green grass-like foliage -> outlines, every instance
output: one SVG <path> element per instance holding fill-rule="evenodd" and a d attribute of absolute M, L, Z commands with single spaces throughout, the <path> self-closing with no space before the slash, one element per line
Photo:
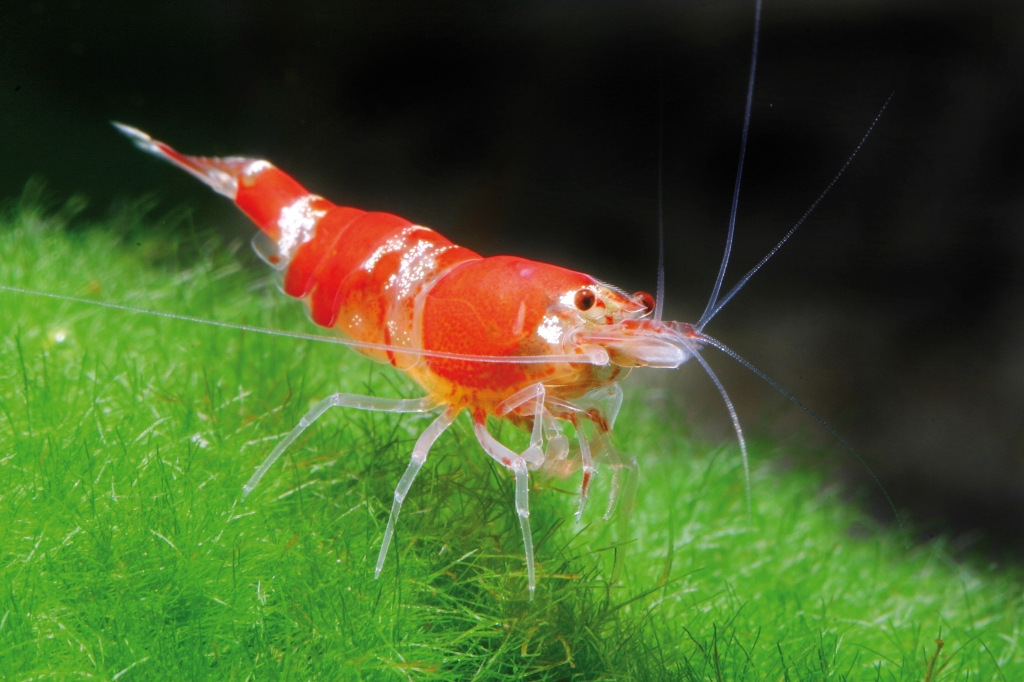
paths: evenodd
<path fill-rule="evenodd" d="M 240 488 L 279 437 L 318 399 L 336 390 L 413 398 L 420 393 L 405 377 L 336 346 L 213 328 L 0 291 L 0 674 L 5 680 L 56 679 L 149 680 L 407 679 L 947 680 L 1024 680 L 1024 610 L 1018 573 L 951 562 L 940 541 L 908 550 L 900 535 L 874 526 L 811 472 L 772 467 L 779 455 L 767 444 L 753 447 L 754 509 L 747 515 L 736 447 L 704 448 L 692 444 L 672 414 L 655 408 L 639 386 L 631 387 L 616 430 L 621 449 L 639 454 L 643 470 L 637 507 L 628 523 L 603 523 L 600 486 L 582 527 L 571 521 L 576 481 L 534 480 L 532 525 L 538 546 L 539 587 L 533 604 L 528 598 L 510 477 L 480 452 L 463 417 L 440 439 L 406 503 L 384 574 L 374 581 L 373 568 L 393 490 L 426 419 L 335 410 L 308 431 L 243 503 Z M 0 222 L 0 283 L 166 311 L 285 329 L 311 331 L 299 305 L 279 294 L 247 250 L 206 233 L 181 238 L 142 211 L 128 211 L 100 226 L 66 226 L 75 204 L 46 212 L 34 201 L 9 208 Z M 503 428 L 505 440 L 522 437 Z"/>

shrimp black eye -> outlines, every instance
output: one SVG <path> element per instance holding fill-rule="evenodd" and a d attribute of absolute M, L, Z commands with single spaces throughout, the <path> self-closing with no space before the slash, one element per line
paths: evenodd
<path fill-rule="evenodd" d="M 585 288 L 578 291 L 575 295 L 574 303 L 578 310 L 582 311 L 586 311 L 593 307 L 596 301 L 596 296 L 593 291 Z"/>
<path fill-rule="evenodd" d="M 644 307 L 647 313 L 652 312 L 656 306 L 655 298 L 647 292 L 642 291 L 636 293 L 633 297 L 635 301 Z"/>

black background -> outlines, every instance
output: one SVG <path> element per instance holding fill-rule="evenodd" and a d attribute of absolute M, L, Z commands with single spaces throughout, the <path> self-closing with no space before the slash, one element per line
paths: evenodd
<path fill-rule="evenodd" d="M 699 318 L 721 254 L 737 160 L 754 13 L 752 2 L 247 2 L 232 0 L 157 3 L 5 2 L 0 26 L 0 197 L 17 197 L 30 176 L 39 174 L 58 197 L 81 191 L 92 200 L 87 217 L 100 218 L 115 201 L 156 191 L 164 206 L 192 205 L 197 223 L 240 234 L 250 231 L 229 205 L 187 176 L 137 153 L 106 124 L 112 118 L 136 125 L 190 154 L 265 156 L 335 202 L 401 214 L 483 254 L 514 253 L 577 268 L 630 290 L 655 288 L 658 110 L 663 105 L 669 318 Z M 1024 550 L 1024 62 L 1024 5 L 1008 2 L 784 2 L 765 5 L 758 79 L 731 279 L 750 267 L 803 213 L 840 167 L 891 93 L 891 104 L 858 158 L 794 240 L 708 328 L 814 406 L 864 451 L 894 497 L 928 532 L 951 531 L 963 547 L 977 543 L 1006 557 Z M 696 366 L 677 372 L 644 372 L 635 379 L 668 414 L 684 413 L 705 438 L 729 438 L 724 409 Z M 830 442 L 741 369 L 715 358 L 751 433 Z M 863 481 L 866 477 L 849 455 L 802 460 Z"/>

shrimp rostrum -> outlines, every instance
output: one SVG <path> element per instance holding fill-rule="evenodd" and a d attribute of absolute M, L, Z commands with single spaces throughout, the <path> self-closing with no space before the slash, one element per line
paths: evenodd
<path fill-rule="evenodd" d="M 716 301 L 725 261 L 708 310 L 697 325 L 660 320 L 661 301 L 642 291 L 631 295 L 580 272 L 512 256 L 484 257 L 454 244 L 435 231 L 390 214 L 339 206 L 310 192 L 266 160 L 238 157 L 216 158 L 186 156 L 137 129 L 115 124 L 136 146 L 183 169 L 231 200 L 261 228 L 252 242 L 259 256 L 283 275 L 283 292 L 305 302 L 314 323 L 338 333 L 346 346 L 407 373 L 425 392 L 420 399 L 393 399 L 338 393 L 321 400 L 277 445 L 243 488 L 246 496 L 287 448 L 330 407 L 401 413 L 433 413 L 437 415 L 415 442 L 407 469 L 398 482 L 374 573 L 381 573 L 403 503 L 433 444 L 463 411 L 468 414 L 481 449 L 514 476 L 515 504 L 523 537 L 530 598 L 536 585 L 528 500 L 530 471 L 564 477 L 582 469 L 577 517 L 582 515 L 595 474 L 600 466 L 612 471 L 606 519 L 619 504 L 627 514 L 634 500 L 638 475 L 636 458 L 615 451 L 610 436 L 623 395 L 618 384 L 634 367 L 675 368 L 695 357 L 721 391 L 738 435 L 746 469 L 746 451 L 734 408 L 699 350 L 708 343 L 750 365 L 700 330 L 737 289 Z M 488 431 L 488 418 L 505 419 L 530 431 L 529 447 L 516 453 Z M 562 428 L 572 423 L 576 443 L 571 445 Z"/>

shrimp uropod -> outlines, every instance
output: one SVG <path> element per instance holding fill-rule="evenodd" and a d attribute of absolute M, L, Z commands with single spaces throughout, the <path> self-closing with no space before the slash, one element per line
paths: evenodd
<path fill-rule="evenodd" d="M 699 351 L 708 344 L 744 364 L 837 435 L 825 422 L 727 346 L 703 333 L 703 328 L 792 235 L 838 179 L 873 129 L 874 122 L 819 198 L 765 258 L 723 295 L 721 289 L 730 253 L 752 98 L 761 8 L 758 2 L 742 147 L 725 253 L 707 308 L 697 324 L 661 320 L 664 269 L 660 262 L 657 297 L 641 291 L 632 295 L 585 274 L 549 264 L 511 256 L 485 257 L 450 242 L 437 232 L 394 215 L 340 206 L 312 193 L 268 161 L 252 158 L 186 156 L 130 125 L 113 124 L 139 148 L 181 168 L 231 200 L 261 228 L 252 242 L 257 253 L 283 276 L 283 292 L 306 303 L 312 321 L 337 333 L 339 342 L 408 374 L 425 392 L 422 398 L 398 400 L 338 393 L 318 402 L 270 453 L 242 489 L 246 496 L 285 450 L 330 407 L 437 415 L 415 442 L 408 465 L 397 486 L 374 573 L 380 577 L 403 502 L 436 440 L 464 410 L 471 418 L 476 439 L 485 452 L 514 476 L 516 508 L 523 536 L 530 599 L 536 587 L 528 498 L 530 471 L 566 476 L 582 469 L 576 518 L 581 518 L 598 466 L 612 469 L 606 519 L 619 504 L 627 514 L 637 493 L 637 458 L 618 452 L 609 439 L 623 395 L 618 384 L 634 367 L 676 368 L 694 357 L 714 382 L 726 405 L 740 444 L 750 497 L 746 448 L 738 416 L 724 388 Z M 519 453 L 508 448 L 488 431 L 487 417 L 509 420 L 530 430 L 529 446 Z M 577 444 L 572 448 L 559 423 L 574 425 Z"/>

